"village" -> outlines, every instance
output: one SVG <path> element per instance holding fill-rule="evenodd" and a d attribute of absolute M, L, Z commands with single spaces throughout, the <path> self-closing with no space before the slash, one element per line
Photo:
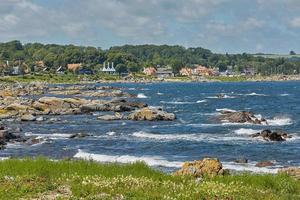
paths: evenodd
<path fill-rule="evenodd" d="M 36 61 L 32 66 L 20 61 L 11 62 L 7 61 L 0 65 L 0 76 L 19 76 L 41 74 L 66 74 L 68 73 L 80 75 L 91 75 L 99 73 L 104 73 L 117 76 L 124 77 L 130 76 L 133 74 L 130 72 L 119 72 L 115 67 L 115 63 L 106 61 L 101 65 L 100 69 L 95 70 L 90 67 L 86 67 L 85 63 L 70 63 L 65 66 L 59 66 L 53 69 L 47 66 L 44 61 Z M 234 70 L 236 66 L 227 66 L 227 68 L 224 72 L 216 67 L 200 65 L 201 64 L 195 64 L 193 65 L 185 66 L 180 69 L 176 74 L 169 65 L 165 66 L 161 66 L 159 65 L 151 67 L 144 67 L 142 71 L 138 74 L 143 74 L 150 77 L 162 78 L 181 77 L 188 77 L 192 79 L 196 79 L 200 77 L 216 77 L 220 76 L 227 77 L 232 77 L 245 76 L 249 77 L 254 76 L 257 74 L 254 68 L 246 68 L 241 72 L 237 72 Z"/>

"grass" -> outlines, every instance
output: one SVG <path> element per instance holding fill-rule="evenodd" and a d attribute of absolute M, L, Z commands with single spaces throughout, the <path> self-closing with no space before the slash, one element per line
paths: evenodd
<path fill-rule="evenodd" d="M 255 175 L 247 174 L 219 177 L 197 181 L 193 178 L 189 177 L 178 177 L 155 170 L 142 163 L 127 164 L 123 165 L 113 163 L 111 164 L 101 164 L 90 161 L 74 161 L 70 160 L 52 161 L 43 158 L 18 160 L 19 159 L 11 159 L 0 162 L 0 199 L 97 199 L 300 199 L 300 182 L 284 175 Z"/>

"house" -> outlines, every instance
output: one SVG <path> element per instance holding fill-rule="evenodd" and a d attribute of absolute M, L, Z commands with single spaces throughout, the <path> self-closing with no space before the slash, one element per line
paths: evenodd
<path fill-rule="evenodd" d="M 143 73 L 149 76 L 155 76 L 157 72 L 157 69 L 153 67 L 146 67 L 148 68 L 144 68 Z"/>
<path fill-rule="evenodd" d="M 161 78 L 174 77 L 174 73 L 168 68 L 158 68 L 156 72 L 156 76 L 159 78 Z"/>
<path fill-rule="evenodd" d="M 73 63 L 71 64 L 67 64 L 67 69 L 72 72 L 74 73 L 78 71 L 80 71 L 78 70 L 82 67 L 82 63 Z"/>
<path fill-rule="evenodd" d="M 106 66 L 106 61 L 105 63 L 104 61 L 103 66 L 102 72 L 111 74 L 115 74 L 116 72 L 116 71 L 114 67 L 114 63 L 112 61 L 111 66 L 109 62 L 108 62 Z"/>
<path fill-rule="evenodd" d="M 250 67 L 247 67 L 243 69 L 242 74 L 246 75 L 247 76 L 254 76 L 256 73 L 255 69 Z"/>
<path fill-rule="evenodd" d="M 193 74 L 193 69 L 188 67 L 183 67 L 185 68 L 182 68 L 179 72 L 180 75 L 185 76 L 192 76 Z"/>
<path fill-rule="evenodd" d="M 57 68 L 56 71 L 57 74 L 63 74 L 65 70 L 63 70 L 65 69 L 61 66 Z"/>
<path fill-rule="evenodd" d="M 195 75 L 202 76 L 212 76 L 217 75 L 216 70 L 211 68 L 208 68 L 204 66 L 200 65 L 199 65 L 193 70 L 193 74 Z"/>
<path fill-rule="evenodd" d="M 15 62 L 14 62 L 12 67 L 10 68 L 9 69 L 9 75 L 22 75 L 30 73 L 30 71 L 29 67 L 25 62 L 17 61 Z"/>
<path fill-rule="evenodd" d="M 226 71 L 221 71 L 219 72 L 221 76 L 233 76 L 235 74 L 233 70 L 233 66 L 227 66 L 227 67 Z"/>

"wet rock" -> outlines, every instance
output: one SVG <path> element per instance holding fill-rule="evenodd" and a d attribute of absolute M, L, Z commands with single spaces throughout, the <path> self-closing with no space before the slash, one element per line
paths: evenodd
<path fill-rule="evenodd" d="M 271 132 L 273 131 L 266 129 L 268 130 L 263 130 L 262 132 L 251 135 L 253 138 L 258 137 L 260 137 L 267 141 L 284 141 L 288 138 L 289 138 L 293 137 L 291 136 L 287 133 L 283 132 Z"/>
<path fill-rule="evenodd" d="M 192 176 L 196 178 L 208 176 L 209 177 L 214 177 L 218 175 L 224 175 L 228 173 L 227 171 L 223 169 L 223 167 L 221 163 L 218 159 L 214 158 L 203 158 L 205 159 L 191 162 L 185 162 L 182 167 L 179 171 L 175 172 L 175 175 L 185 175 Z"/>
<path fill-rule="evenodd" d="M 22 115 L 20 119 L 22 120 L 20 121 L 36 121 L 36 117 L 31 114 L 26 114 Z"/>
<path fill-rule="evenodd" d="M 143 120 L 154 121 L 164 120 L 168 121 L 175 120 L 176 118 L 175 114 L 171 113 L 168 113 L 159 109 L 154 108 L 150 108 L 149 107 L 145 108 L 135 111 L 128 116 L 128 119 L 131 120 L 135 120 L 139 121 Z"/>
<path fill-rule="evenodd" d="M 72 134 L 69 138 L 71 139 L 82 138 L 92 136 L 90 134 L 84 133 L 74 133 L 76 134 Z"/>
<path fill-rule="evenodd" d="M 248 163 L 248 159 L 244 158 L 240 158 L 234 161 L 235 163 L 244 164 Z"/>
<path fill-rule="evenodd" d="M 113 115 L 106 115 L 100 116 L 96 119 L 101 120 L 110 121 L 115 120 L 119 120 L 123 119 L 123 115 L 120 114 L 120 113 L 116 113 Z"/>
<path fill-rule="evenodd" d="M 278 173 L 279 174 L 285 174 L 295 178 L 299 180 L 300 180 L 300 168 L 298 167 L 287 167 L 289 168 L 284 168 L 279 170 Z"/>
<path fill-rule="evenodd" d="M 259 162 L 254 166 L 259 167 L 269 167 L 275 165 L 270 161 L 261 161 L 263 162 Z"/>
<path fill-rule="evenodd" d="M 245 111 L 240 111 L 236 112 L 230 111 L 223 111 L 220 116 L 216 117 L 220 120 L 225 121 L 232 123 L 244 123 L 261 124 L 267 124 L 267 121 L 263 118 L 259 119 L 261 118 L 256 117 L 254 113 Z"/>

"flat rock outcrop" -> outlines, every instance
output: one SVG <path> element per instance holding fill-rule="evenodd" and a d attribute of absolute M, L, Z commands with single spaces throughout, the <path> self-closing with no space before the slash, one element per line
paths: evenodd
<path fill-rule="evenodd" d="M 135 111 L 128 116 L 129 121 L 130 120 L 143 121 L 141 120 L 155 121 L 164 120 L 168 121 L 175 120 L 176 118 L 175 114 L 166 112 L 160 109 L 155 108 L 151 108 L 147 107 L 147 108 L 140 109 Z"/>
<path fill-rule="evenodd" d="M 222 111 L 220 116 L 217 117 L 218 120 L 224 121 L 232 123 L 243 123 L 260 124 L 267 124 L 267 120 L 263 118 L 258 118 L 253 112 L 243 111 Z"/>

